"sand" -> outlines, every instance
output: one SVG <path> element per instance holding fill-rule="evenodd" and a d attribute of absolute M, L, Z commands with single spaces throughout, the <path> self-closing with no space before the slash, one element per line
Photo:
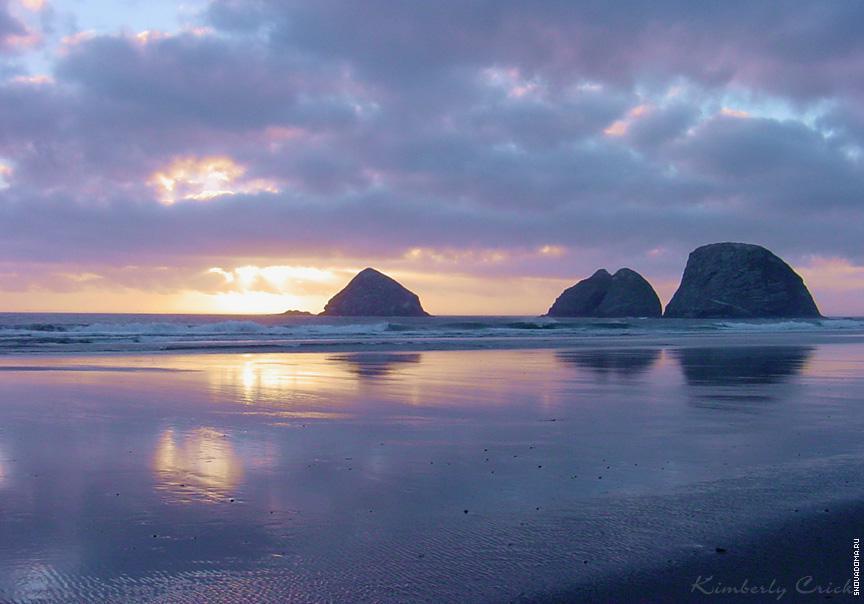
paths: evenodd
<path fill-rule="evenodd" d="M 659 342 L 644 346 L 519 350 L 441 351 L 340 351 L 316 353 L 5 356 L 0 376 L 0 601 L 104 602 L 365 601 L 459 602 L 536 601 L 683 601 L 713 597 L 690 592 L 694 581 L 709 574 L 725 585 L 761 585 L 773 578 L 788 590 L 782 601 L 795 601 L 794 583 L 805 574 L 835 585 L 851 576 L 851 544 L 864 495 L 864 345 L 852 340 L 758 343 L 744 337 L 712 347 Z M 736 595 L 740 601 L 763 601 L 774 594 Z"/>
<path fill-rule="evenodd" d="M 645 561 L 644 568 L 573 586 L 556 592 L 519 598 L 523 602 L 665 602 L 672 603 L 718 601 L 751 602 L 846 601 L 856 599 L 852 565 L 853 541 L 864 533 L 864 504 L 856 502 L 808 513 L 794 513 L 769 526 L 753 530 L 749 536 L 732 540 L 720 538 L 715 548 L 661 561 Z"/>

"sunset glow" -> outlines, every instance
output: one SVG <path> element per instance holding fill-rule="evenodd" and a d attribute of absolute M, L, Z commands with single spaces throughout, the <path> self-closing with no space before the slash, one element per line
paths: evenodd
<path fill-rule="evenodd" d="M 746 118 L 751 117 L 749 113 L 745 111 L 725 107 L 721 109 L 721 115 L 728 117 L 742 118 Z"/>
<path fill-rule="evenodd" d="M 12 168 L 6 164 L 0 163 L 0 189 L 3 189 L 9 187 L 9 180 L 12 176 L 13 172 Z"/>
<path fill-rule="evenodd" d="M 210 157 L 204 158 L 184 157 L 175 160 L 163 170 L 154 173 L 148 182 L 157 189 L 160 202 L 166 205 L 171 205 L 179 201 L 207 201 L 219 197 L 247 193 L 251 194 L 261 192 L 279 193 L 278 189 L 273 182 L 259 179 L 251 180 L 243 180 L 246 169 L 227 157 Z"/>
<path fill-rule="evenodd" d="M 46 0 L 20 0 L 21 4 L 27 9 L 31 11 L 37 12 L 43 10 L 46 5 Z"/>

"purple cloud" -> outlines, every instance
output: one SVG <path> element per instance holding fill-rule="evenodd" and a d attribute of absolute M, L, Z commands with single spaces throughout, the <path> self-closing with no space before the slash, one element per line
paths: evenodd
<path fill-rule="evenodd" d="M 689 249 L 709 240 L 760 241 L 796 263 L 834 257 L 862 266 L 864 117 L 861 112 L 864 46 L 855 26 L 864 16 L 860 3 L 798 4 L 779 13 L 774 4 L 604 3 L 476 1 L 462 3 L 213 1 L 193 31 L 77 35 L 54 47 L 50 78 L 9 76 L 0 87 L 0 161 L 0 262 L 50 266 L 85 265 L 109 282 L 126 283 L 116 267 L 135 265 L 157 280 L 156 266 L 172 266 L 188 275 L 215 265 L 285 262 L 293 258 L 365 258 L 396 266 L 425 266 L 475 275 L 580 277 L 598 267 L 632 266 L 661 281 L 677 280 Z M 1 2 L 0 41 L 27 33 Z"/>

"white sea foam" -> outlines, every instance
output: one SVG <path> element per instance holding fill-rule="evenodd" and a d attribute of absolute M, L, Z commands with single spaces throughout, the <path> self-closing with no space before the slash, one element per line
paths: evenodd
<path fill-rule="evenodd" d="M 789 320 L 767 321 L 724 321 L 716 323 L 719 328 L 727 330 L 769 332 L 798 331 L 849 329 L 864 329 L 864 321 L 855 319 L 814 319 L 812 320 Z"/>
<path fill-rule="evenodd" d="M 796 321 L 758 322 L 739 322 L 732 321 L 728 322 L 718 322 L 716 325 L 720 328 L 726 330 L 751 331 L 764 331 L 768 332 L 777 331 L 795 331 L 817 329 L 823 326 L 817 321 L 810 322 L 806 321 Z"/>
<path fill-rule="evenodd" d="M 218 335 L 222 336 L 239 335 L 246 336 L 250 335 L 279 337 L 284 336 L 319 335 L 352 335 L 384 332 L 388 326 L 387 322 L 338 325 L 317 324 L 305 325 L 268 325 L 252 321 L 222 321 L 194 325 L 162 322 L 144 323 L 99 323 L 72 327 L 65 333 L 88 335 L 97 335 L 194 336 Z"/>

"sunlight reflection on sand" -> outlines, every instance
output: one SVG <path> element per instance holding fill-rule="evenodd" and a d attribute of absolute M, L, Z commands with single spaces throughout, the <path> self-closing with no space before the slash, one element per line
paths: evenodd
<path fill-rule="evenodd" d="M 243 476 L 243 468 L 241 460 L 226 436 L 212 429 L 202 427 L 185 434 L 176 432 L 171 428 L 164 430 L 157 445 L 153 463 L 158 487 L 183 495 L 193 495 L 199 498 L 208 499 L 223 498 L 225 494 L 236 486 Z"/>

